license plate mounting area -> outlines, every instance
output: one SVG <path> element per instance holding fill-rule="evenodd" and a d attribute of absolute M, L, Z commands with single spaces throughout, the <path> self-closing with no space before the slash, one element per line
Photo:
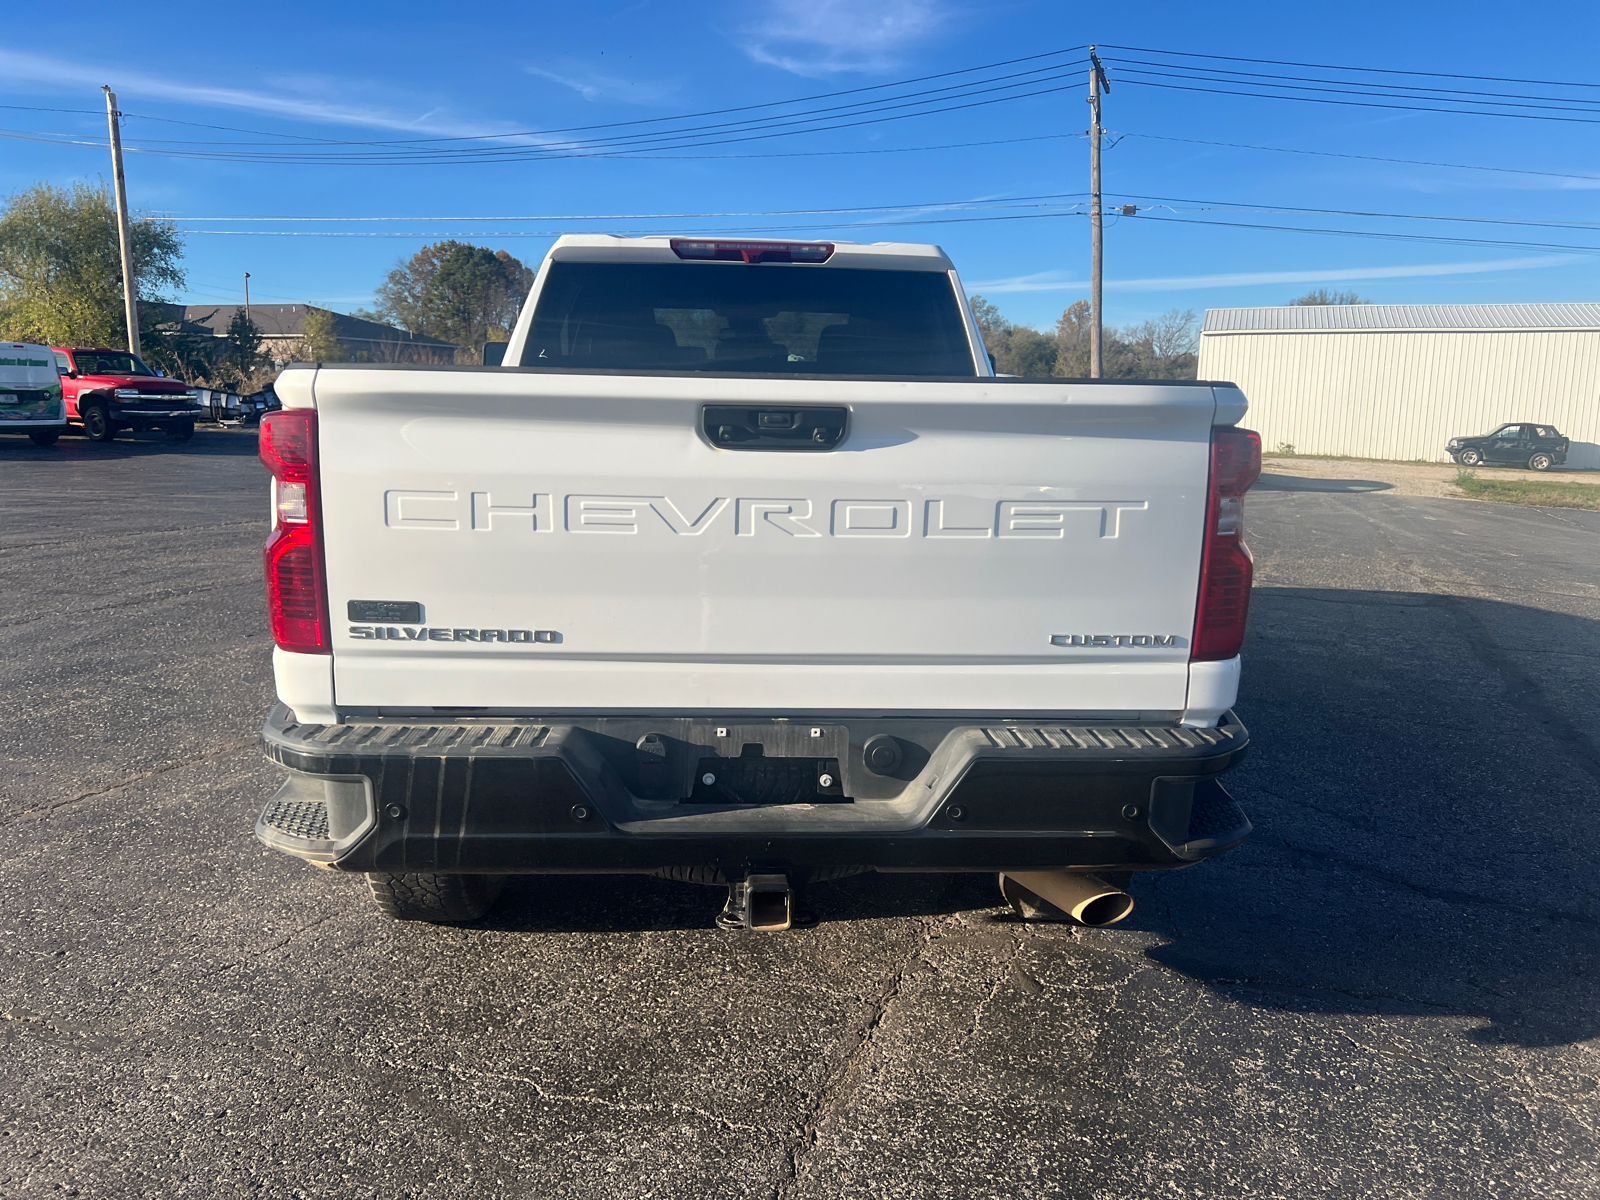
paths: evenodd
<path fill-rule="evenodd" d="M 853 802 L 844 792 L 839 758 L 848 745 L 848 731 L 834 727 L 809 726 L 798 722 L 793 725 L 752 727 L 715 726 L 697 732 L 696 742 L 715 747 L 719 753 L 701 756 L 696 763 L 692 791 L 684 803 L 724 805 L 773 805 Z"/>

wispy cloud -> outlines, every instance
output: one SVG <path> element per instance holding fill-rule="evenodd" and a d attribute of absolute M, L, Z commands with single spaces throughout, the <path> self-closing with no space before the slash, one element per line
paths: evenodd
<path fill-rule="evenodd" d="M 745 51 L 755 60 L 802 76 L 821 77 L 844 73 L 877 71 L 897 65 L 900 51 L 933 35 L 949 21 L 951 13 L 940 0 L 877 0 L 876 4 L 853 0 L 766 0 L 764 15 L 742 28 Z"/>
<path fill-rule="evenodd" d="M 1585 255 L 1547 255 L 1530 257 L 1458 263 L 1263 272 L 1249 272 L 1135 279 L 1107 279 L 1104 285 L 1107 291 L 1160 291 L 1242 287 L 1284 283 L 1318 283 L 1443 276 L 1545 268 L 1585 260 Z M 1064 272 L 1046 272 L 967 284 L 968 293 L 994 294 L 1089 290 L 1089 281 L 1066 279 Z"/>
<path fill-rule="evenodd" d="M 408 113 L 392 107 L 346 102 L 332 95 L 324 83 L 301 79 L 266 81 L 262 87 L 249 90 L 189 82 L 112 65 L 103 70 L 47 56 L 0 50 L 0 78 L 8 90 L 26 90 L 18 85 L 43 85 L 52 89 L 71 88 L 75 92 L 93 94 L 101 81 L 110 84 L 123 104 L 145 98 L 161 99 L 194 105 L 266 114 L 305 122 L 445 136 L 475 136 L 508 132 L 509 126 L 492 127 L 441 117 L 436 109 Z"/>
<path fill-rule="evenodd" d="M 601 72 L 570 62 L 561 62 L 555 70 L 531 66 L 526 68 L 528 74 L 548 80 L 577 92 L 586 100 L 593 102 L 606 101 L 642 105 L 658 104 L 678 92 L 678 84 L 625 78 Z"/>

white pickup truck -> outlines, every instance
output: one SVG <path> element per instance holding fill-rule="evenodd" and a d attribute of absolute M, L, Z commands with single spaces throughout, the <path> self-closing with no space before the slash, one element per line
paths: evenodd
<path fill-rule="evenodd" d="M 1252 571 L 1242 534 L 1242 496 L 1259 471 L 1259 437 L 1238 427 L 1246 400 L 1231 384 L 1018 379 L 995 375 L 950 260 L 935 246 L 566 235 L 545 259 L 500 366 L 311 365 L 285 370 L 260 435 L 276 513 L 265 560 L 278 698 L 264 730 L 267 755 L 289 773 L 255 827 L 265 844 L 325 867 L 366 874 L 381 908 L 393 916 L 457 922 L 483 916 L 508 874 L 635 872 L 729 887 L 722 925 L 784 929 L 804 885 L 860 871 L 993 871 L 1022 915 L 1105 923 L 1127 914 L 1130 872 L 1183 867 L 1238 845 L 1251 825 L 1217 780 L 1245 754 L 1247 732 L 1232 714 Z"/>

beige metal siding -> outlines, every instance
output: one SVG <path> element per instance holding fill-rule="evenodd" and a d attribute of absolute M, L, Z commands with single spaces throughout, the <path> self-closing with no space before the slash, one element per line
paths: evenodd
<path fill-rule="evenodd" d="M 1600 469 L 1600 331 L 1400 331 L 1366 332 L 1325 330 L 1302 332 L 1203 333 L 1200 341 L 1199 378 L 1237 383 L 1251 404 L 1247 424 L 1260 431 L 1268 453 L 1285 442 L 1301 453 L 1411 460 L 1447 461 L 1443 448 L 1451 436 L 1484 433 L 1509 420 L 1553 424 L 1572 440 L 1569 466 Z"/>

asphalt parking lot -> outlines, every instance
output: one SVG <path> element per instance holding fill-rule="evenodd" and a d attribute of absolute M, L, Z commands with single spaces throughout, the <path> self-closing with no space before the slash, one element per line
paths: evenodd
<path fill-rule="evenodd" d="M 1258 584 L 1240 708 L 1255 748 L 1229 784 L 1258 827 L 1245 848 L 1191 871 L 1137 880 L 1135 916 L 1108 931 L 1016 924 L 988 876 L 862 876 L 816 888 L 817 927 L 780 936 L 716 931 L 714 890 L 641 878 L 515 880 L 490 920 L 468 929 L 389 923 L 366 901 L 363 884 L 265 852 L 250 829 L 277 776 L 255 746 L 272 690 L 259 573 L 267 503 L 250 433 L 203 431 L 190 443 L 64 439 L 54 451 L 0 438 L 0 1148 L 0 1194 L 129 1197 L 1085 1197 L 1592 1197 L 1600 1192 L 1600 733 L 1600 514 L 1393 495 L 1381 481 L 1267 475 L 1248 502 Z"/>

